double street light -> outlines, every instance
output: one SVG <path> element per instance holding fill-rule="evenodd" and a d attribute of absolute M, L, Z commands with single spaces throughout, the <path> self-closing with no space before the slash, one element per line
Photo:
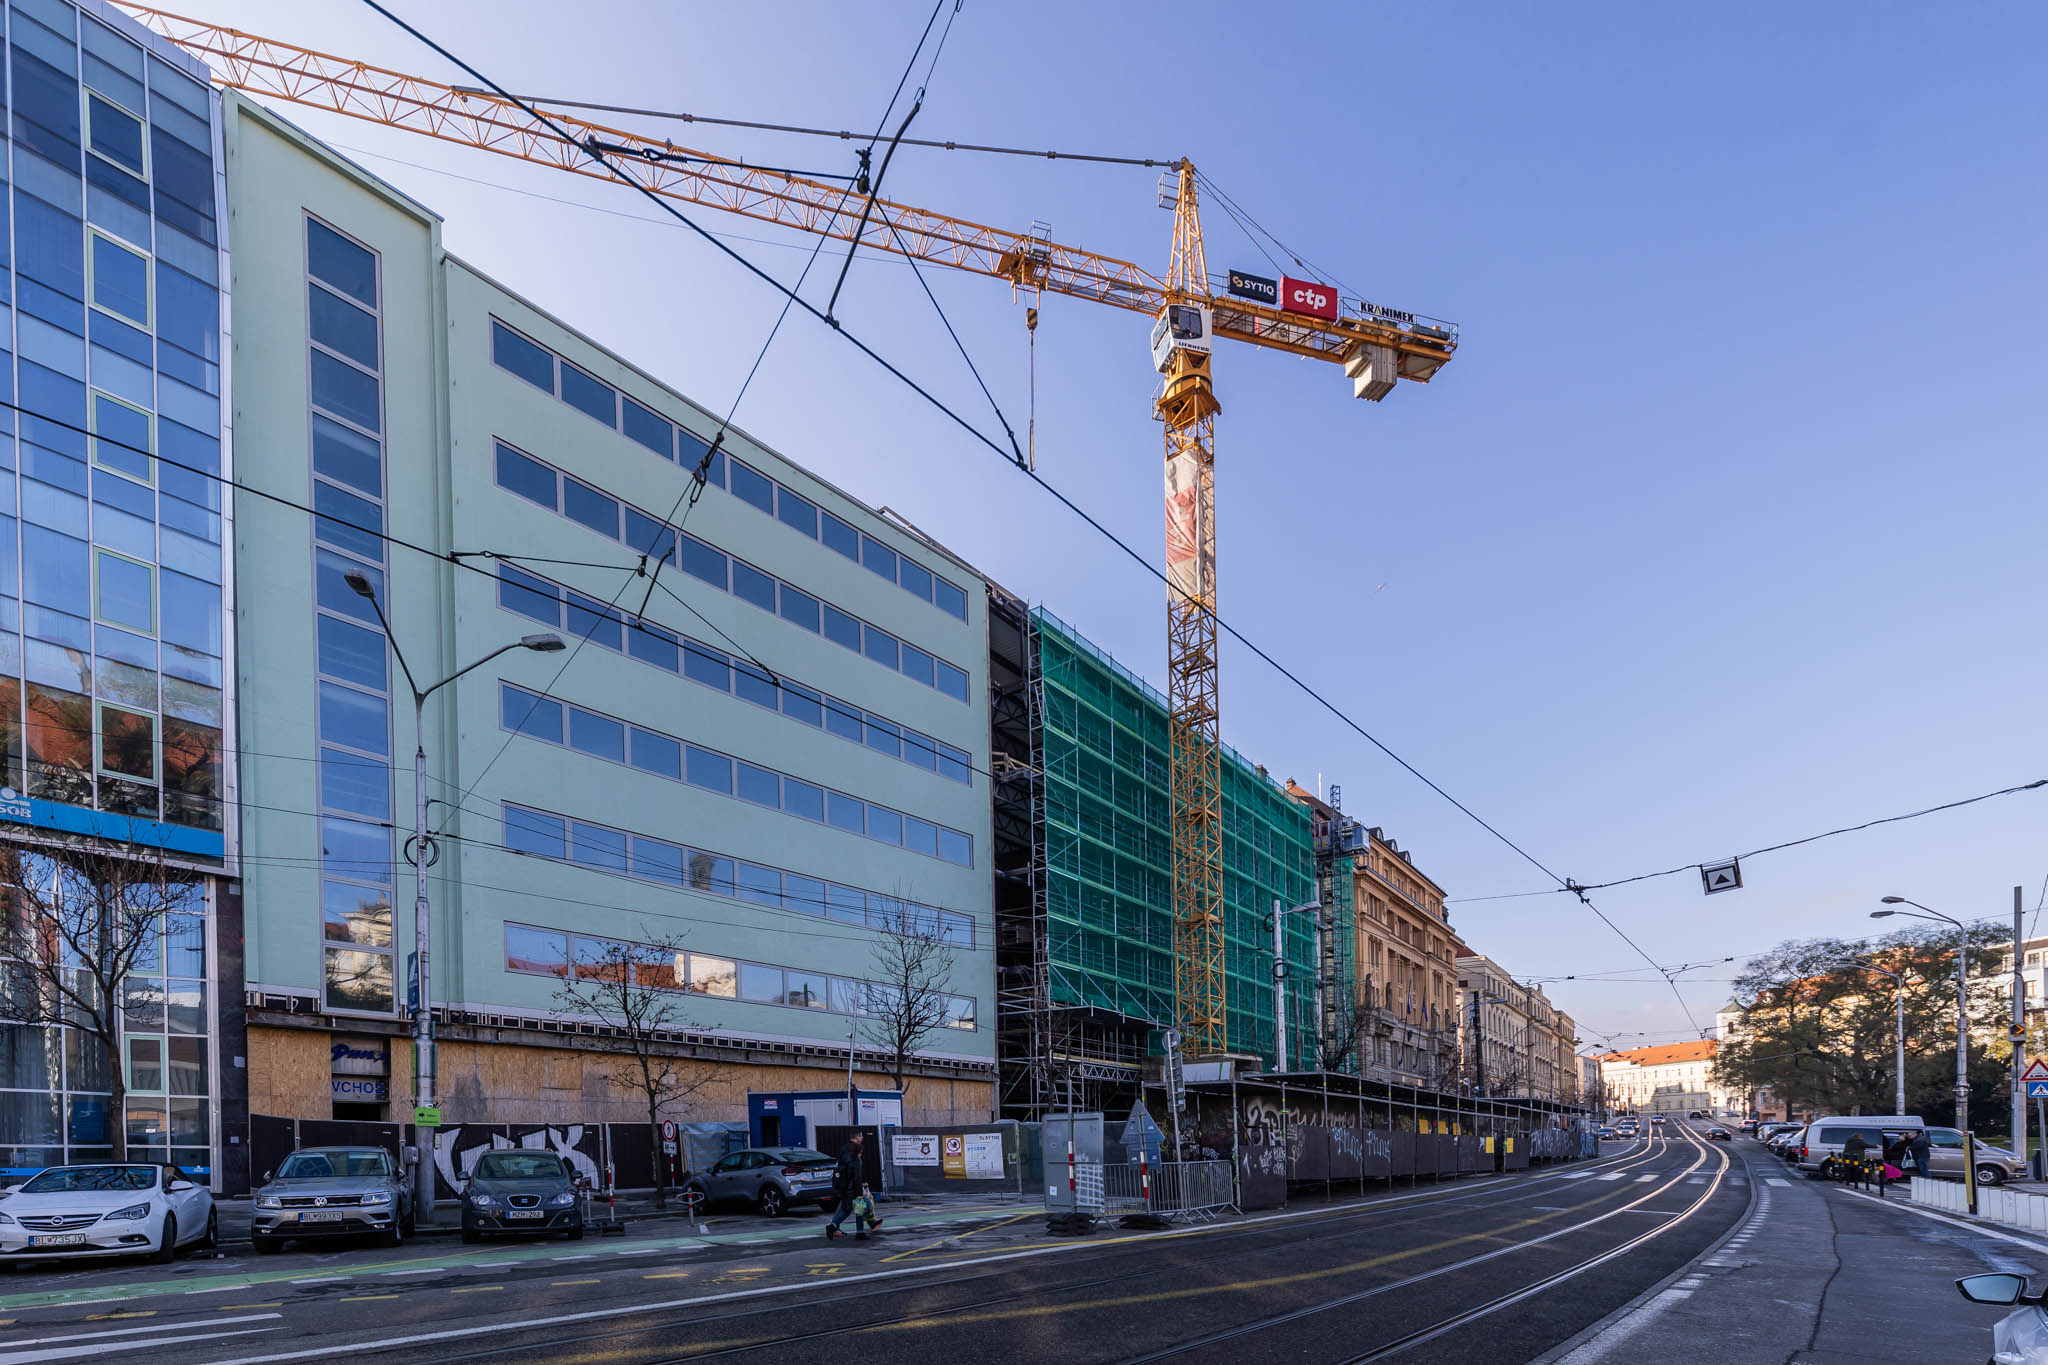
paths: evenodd
<path fill-rule="evenodd" d="M 350 589 L 371 604 L 414 699 L 416 749 L 414 761 L 415 790 L 414 829 L 407 853 L 415 868 L 415 970 L 412 978 L 417 997 L 412 1003 L 416 1106 L 431 1108 L 436 1104 L 436 1063 L 431 1012 L 430 956 L 431 936 L 427 880 L 432 842 L 426 832 L 427 803 L 426 760 L 424 749 L 424 707 L 429 696 L 476 668 L 516 648 L 555 653 L 567 648 L 561 637 L 553 633 L 532 634 L 498 648 L 422 689 L 409 667 L 367 574 L 353 569 L 344 575 Z M 423 1142 L 416 1167 L 415 1218 L 430 1223 L 434 1206 L 433 1157 Z"/>
<path fill-rule="evenodd" d="M 1970 1090 L 1968 1075 L 1967 959 L 1968 931 L 1962 921 L 1903 897 L 1888 894 L 1880 899 L 1886 906 L 1911 905 L 1913 910 L 1884 909 L 1870 912 L 1870 918 L 1883 918 L 1898 915 L 1951 924 L 1958 930 L 1957 967 L 1957 996 L 1958 1020 L 1956 1074 L 1957 1126 L 1964 1134 L 1969 1132 L 1968 1105 Z M 1903 1054 L 1901 1054 L 1901 1084 L 1900 1113 L 1904 1112 L 1903 1089 Z"/>

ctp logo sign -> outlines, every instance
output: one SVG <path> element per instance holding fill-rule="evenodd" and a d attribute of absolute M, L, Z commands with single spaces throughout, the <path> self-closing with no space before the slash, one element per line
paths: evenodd
<path fill-rule="evenodd" d="M 1319 317 L 1331 321 L 1338 320 L 1337 290 L 1327 285 L 1283 277 L 1281 284 L 1281 307 L 1287 311 Z"/>

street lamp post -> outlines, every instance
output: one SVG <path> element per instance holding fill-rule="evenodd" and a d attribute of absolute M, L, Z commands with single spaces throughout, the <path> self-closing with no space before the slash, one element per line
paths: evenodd
<path fill-rule="evenodd" d="M 1311 901 L 1283 910 L 1280 900 L 1275 898 L 1272 909 L 1275 1040 L 1275 1072 L 1285 1072 L 1287 1063 L 1286 1018 L 1286 988 L 1287 966 L 1284 954 L 1283 921 L 1285 915 L 1309 912 L 1319 912 L 1322 908 L 1320 901 Z M 1320 1070 L 1321 1060 L 1318 1056 L 1315 1063 Z M 1319 996 L 1321 987 L 1319 982 L 1316 988 Z M 1317 972 L 1320 968 L 1319 954 Z"/>
<path fill-rule="evenodd" d="M 415 867 L 415 970 L 413 976 L 417 998 L 413 1005 L 414 1081 L 416 1107 L 433 1107 L 436 1097 L 436 1062 L 431 1013 L 430 947 L 431 933 L 427 879 L 431 842 L 426 832 L 427 810 L 426 759 L 424 751 L 424 707 L 429 696 L 476 668 L 509 651 L 522 648 L 542 652 L 558 652 L 567 647 L 558 634 L 532 634 L 498 648 L 423 689 L 416 682 L 367 575 L 354 569 L 344 576 L 348 587 L 371 604 L 413 697 L 415 708 L 415 781 L 414 830 L 408 854 Z M 433 1158 L 422 1143 L 415 1171 L 415 1220 L 431 1223 L 434 1209 Z"/>
<path fill-rule="evenodd" d="M 1884 905 L 1910 905 L 1925 913 L 1916 914 L 1912 911 L 1884 910 L 1870 912 L 1872 919 L 1898 915 L 1946 922 L 1958 928 L 1957 981 L 1958 1024 L 1956 1089 L 1957 1107 L 1957 1127 L 1965 1134 L 1969 1134 L 1968 1105 L 1970 1090 L 1968 1075 L 1967 1029 L 1967 959 L 1968 931 L 1963 923 L 1953 917 L 1902 897 L 1889 895 L 1881 898 Z"/>

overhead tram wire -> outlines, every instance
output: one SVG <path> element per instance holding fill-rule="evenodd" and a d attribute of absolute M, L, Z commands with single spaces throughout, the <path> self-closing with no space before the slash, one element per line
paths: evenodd
<path fill-rule="evenodd" d="M 1873 819 L 1762 847 L 1735 855 L 1738 859 L 1748 859 L 1891 823 L 1898 823 L 1963 807 L 1999 797 L 2035 790 L 2048 785 L 2048 777 L 1900 814 Z M 1577 890 L 1602 890 L 1702 870 L 1705 864 L 1695 862 L 1600 883 L 1578 884 Z M 1559 887 L 1475 897 L 1447 898 L 1447 903 L 1471 903 L 1556 894 L 1574 887 Z M 2044 882 L 2043 896 L 2048 899 L 2048 882 Z"/>
<path fill-rule="evenodd" d="M 381 0 L 363 0 L 365 5 L 512 104 L 560 140 L 580 148 L 610 176 L 636 191 L 721 253 L 828 327 L 977 441 L 989 447 L 1158 580 L 1174 588 L 1164 571 L 1036 471 L 1019 465 L 1000 445 L 859 337 L 837 323 L 641 181 L 626 173 L 599 151 L 578 140 L 561 125 L 390 10 Z M 1571 890 L 1612 931 L 1647 961 L 1650 956 L 1596 906 L 1582 889 L 1574 887 L 1396 753 L 1289 668 L 1219 615 L 1216 620 L 1223 630 L 1351 730 L 1559 885 Z M 1691 1011 L 1673 985 L 1673 993 L 1691 1021 Z"/>

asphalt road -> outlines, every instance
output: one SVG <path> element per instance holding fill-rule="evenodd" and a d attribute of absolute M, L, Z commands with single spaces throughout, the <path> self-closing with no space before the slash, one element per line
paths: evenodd
<path fill-rule="evenodd" d="M 1066 1361 L 1242 1360 L 1523 1362 L 1579 1332 L 1699 1254 L 1749 1208 L 1749 1178 L 1727 1151 L 1674 1125 L 1671 1134 L 1549 1172 L 1446 1184 L 1353 1205 L 1304 1207 L 1168 1233 L 1049 1239 L 1036 1213 L 1007 1211 L 982 1223 L 891 1225 L 869 1242 L 829 1242 L 802 1225 L 739 1252 L 679 1238 L 552 1244 L 435 1255 L 328 1257 L 318 1266 L 204 1262 L 177 1282 L 136 1275 L 130 1298 L 47 1301 L 64 1291 L 0 1281 L 0 1365 L 146 1356 L 152 1365 L 350 1359 L 364 1365 L 464 1362 L 636 1365 L 688 1360 L 763 1362 L 814 1358 L 896 1365 L 1027 1358 Z"/>

